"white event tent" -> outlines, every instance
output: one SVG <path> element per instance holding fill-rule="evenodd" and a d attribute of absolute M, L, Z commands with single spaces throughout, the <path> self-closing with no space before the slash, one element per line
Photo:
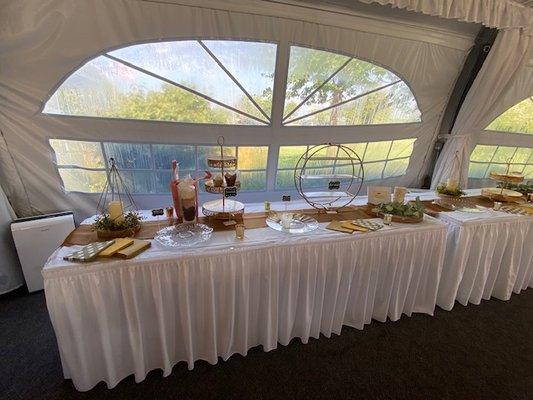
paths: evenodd
<path fill-rule="evenodd" d="M 205 157 L 218 154 L 217 137 L 224 136 L 225 151 L 238 157 L 241 187 L 237 198 L 248 205 L 279 201 L 286 194 L 298 199 L 293 170 L 299 157 L 314 144 L 333 143 L 346 145 L 357 153 L 365 170 L 360 196 L 366 195 L 368 186 L 402 187 L 431 190 L 450 179 L 458 181 L 463 190 L 496 185 L 488 178 L 491 171 L 517 171 L 528 181 L 533 179 L 533 0 L 2 0 L 0 8 L 0 295 L 24 284 L 11 237 L 10 224 L 15 219 L 71 210 L 77 224 L 95 215 L 113 157 L 139 209 L 149 210 L 173 204 L 169 188 L 172 160 L 178 160 L 181 176 L 201 177 L 208 168 Z M 69 335 L 58 338 L 65 377 L 73 379 L 78 390 L 87 390 L 103 379 L 112 387 L 132 371 L 118 367 L 77 366 L 83 346 L 77 342 L 66 352 Z M 456 272 L 445 267 L 434 274 L 437 282 L 442 277 L 450 285 L 438 293 L 417 293 L 409 311 L 394 309 L 395 316 L 418 311 L 430 314 L 434 311 L 417 305 L 418 294 L 449 311 L 455 302 L 491 297 L 488 289 L 466 288 L 465 279 L 445 276 Z M 533 279 L 526 270 L 532 256 L 526 245 L 533 232 L 523 224 L 522 230 L 506 230 L 506 240 L 520 245 L 525 255 L 512 261 L 514 283 L 503 283 L 489 273 L 483 278 L 506 299 L 533 284 Z M 132 355 L 137 380 L 156 366 L 168 374 L 176 361 L 215 360 L 248 351 L 248 343 L 223 352 L 215 345 L 199 355 L 188 348 L 184 357 L 143 364 Z M 51 310 L 54 330 L 68 332 L 76 314 L 46 293 L 50 309 L 73 313 L 63 321 Z M 298 336 L 288 329 L 284 338 L 276 338 L 273 330 L 256 341 L 267 349 Z M 445 244 L 437 252 L 423 246 L 424 263 L 433 265 L 444 260 Z M 448 261 L 466 274 L 464 266 L 475 261 L 464 254 L 453 254 Z M 445 240 L 446 229 L 412 243 L 411 254 L 417 253 L 418 243 Z M 477 240 L 448 226 L 448 253 L 451 240 Z M 346 164 L 319 164 L 314 172 L 341 172 Z M 328 335 L 346 322 L 335 313 Z M 350 326 L 364 326 L 371 318 L 366 314 Z M 75 295 L 84 288 L 72 286 L 60 292 Z M 492 261 L 478 256 L 479 272 Z M 211 194 L 201 191 L 200 203 L 213 198 Z M 431 273 L 422 271 L 420 280 L 432 281 Z M 125 283 L 113 281 L 115 292 Z M 210 266 L 198 262 L 197 271 Z M 275 257 L 272 248 L 263 257 Z M 48 272 L 51 282 L 58 271 Z M 107 321 L 101 331 L 113 326 Z M 259 250 L 255 262 L 262 263 Z M 269 279 L 258 279 L 259 286 Z"/>

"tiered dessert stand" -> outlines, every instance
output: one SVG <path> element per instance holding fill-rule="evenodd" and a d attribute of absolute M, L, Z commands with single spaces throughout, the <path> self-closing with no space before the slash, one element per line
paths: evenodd
<path fill-rule="evenodd" d="M 490 179 L 501 183 L 501 188 L 485 188 L 481 189 L 481 195 L 495 201 L 508 202 L 518 202 L 522 197 L 522 193 L 517 191 L 508 189 L 508 185 L 511 183 L 518 184 L 523 182 L 524 178 L 522 174 L 514 172 L 509 172 L 509 165 L 506 173 L 492 172 L 490 174 Z"/>
<path fill-rule="evenodd" d="M 214 179 L 205 182 L 205 189 L 208 193 L 221 195 L 221 199 L 217 200 L 209 201 L 203 204 L 202 211 L 204 215 L 218 219 L 227 219 L 240 214 L 244 214 L 244 204 L 228 197 L 235 197 L 240 188 L 240 182 L 235 178 L 233 185 L 228 185 L 225 176 L 225 172 L 232 171 L 236 171 L 237 167 L 237 158 L 233 156 L 224 155 L 224 137 L 220 136 L 217 141 L 220 148 L 220 156 L 208 157 L 207 162 L 209 168 L 220 169 L 222 178 L 222 184 L 215 186 Z"/>

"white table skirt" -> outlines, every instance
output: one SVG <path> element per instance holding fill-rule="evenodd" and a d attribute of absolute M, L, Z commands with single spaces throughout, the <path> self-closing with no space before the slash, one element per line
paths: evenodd
<path fill-rule="evenodd" d="M 444 224 L 427 217 L 424 223 L 411 226 L 398 224 L 374 233 L 349 235 L 325 230 L 323 223 L 314 236 L 290 236 L 267 229 L 247 230 L 247 242 L 239 245 L 233 237 L 234 232 L 216 232 L 210 246 L 195 251 L 175 252 L 153 249 L 132 260 L 97 262 L 81 265 L 66 264 L 61 258 L 69 249 L 59 249 L 51 258 L 43 271 L 48 309 L 57 338 L 65 377 L 71 379 L 78 390 L 87 391 L 102 380 L 111 388 L 132 372 L 137 382 L 142 381 L 150 370 L 160 368 L 166 377 L 177 362 L 186 361 L 191 369 L 197 359 L 216 364 L 219 356 L 225 360 L 235 353 L 246 354 L 249 349 L 260 344 L 267 352 L 297 337 L 306 343 L 310 337 L 329 336 L 333 333 L 340 334 L 343 324 L 361 329 L 373 319 L 380 321 L 395 320 L 415 312 L 433 314 L 444 256 L 446 233 Z"/>
<path fill-rule="evenodd" d="M 481 300 L 493 297 L 502 300 L 509 300 L 513 291 L 518 294 L 529 286 L 533 288 L 533 217 L 518 216 L 490 210 L 482 214 L 454 212 L 450 213 L 441 213 L 439 219 L 447 225 L 447 245 L 442 277 L 440 284 L 437 303 L 442 309 L 451 310 L 456 299 L 464 306 L 469 303 L 480 304 Z"/>

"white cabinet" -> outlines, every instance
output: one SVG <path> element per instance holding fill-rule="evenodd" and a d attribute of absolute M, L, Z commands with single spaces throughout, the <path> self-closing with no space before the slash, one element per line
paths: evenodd
<path fill-rule="evenodd" d="M 72 231 L 75 228 L 73 216 L 71 212 L 52 214 L 20 219 L 13 221 L 11 225 L 11 230 L 28 290 L 31 292 L 43 289 L 43 279 L 41 273 L 42 268 L 49 257 Z"/>

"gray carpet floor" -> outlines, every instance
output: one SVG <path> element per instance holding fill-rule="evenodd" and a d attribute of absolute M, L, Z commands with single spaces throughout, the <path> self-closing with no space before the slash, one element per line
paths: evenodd
<path fill-rule="evenodd" d="M 0 399 L 266 399 L 533 399 L 533 288 L 528 290 L 506 302 L 492 300 L 465 307 L 457 304 L 451 313 L 437 308 L 434 317 L 419 315 L 387 323 L 374 322 L 362 331 L 345 327 L 341 335 L 329 338 L 312 339 L 306 346 L 297 339 L 266 354 L 260 347 L 252 349 L 246 357 L 236 355 L 214 366 L 204 362 L 196 362 L 194 370 L 189 371 L 184 363 L 177 364 L 169 377 L 163 378 L 160 371 L 151 371 L 146 380 L 136 385 L 131 375 L 111 391 L 102 382 L 89 392 L 78 393 L 70 381 L 63 380 L 56 341 L 47 312 L 43 292 L 27 295 L 22 291 L 0 297 Z"/>

